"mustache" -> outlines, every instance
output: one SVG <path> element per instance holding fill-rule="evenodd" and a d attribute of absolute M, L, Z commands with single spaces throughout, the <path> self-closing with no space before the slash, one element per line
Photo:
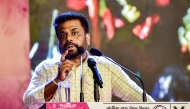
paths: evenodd
<path fill-rule="evenodd" d="M 66 42 L 65 46 L 64 44 L 64 49 L 68 48 L 67 47 L 67 46 L 72 45 L 76 47 L 76 48 L 80 47 L 78 45 L 72 42 Z"/>

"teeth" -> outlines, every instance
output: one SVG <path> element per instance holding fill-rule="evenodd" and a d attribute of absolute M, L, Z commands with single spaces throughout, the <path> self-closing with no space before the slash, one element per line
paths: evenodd
<path fill-rule="evenodd" d="M 69 46 L 67 47 L 68 49 L 73 47 L 74 46 Z"/>

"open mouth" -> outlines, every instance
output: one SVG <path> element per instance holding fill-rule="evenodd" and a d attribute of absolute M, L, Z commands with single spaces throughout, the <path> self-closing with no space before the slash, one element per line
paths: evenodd
<path fill-rule="evenodd" d="M 73 50 L 75 46 L 74 45 L 70 45 L 66 47 L 68 51 L 69 50 Z"/>

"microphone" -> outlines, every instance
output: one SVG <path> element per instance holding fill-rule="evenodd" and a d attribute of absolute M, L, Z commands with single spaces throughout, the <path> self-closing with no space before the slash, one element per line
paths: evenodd
<path fill-rule="evenodd" d="M 146 94 L 143 81 L 142 80 L 140 77 L 131 71 L 119 64 L 109 58 L 102 54 L 102 52 L 95 48 L 91 48 L 90 51 L 91 54 L 97 56 L 102 56 L 106 58 L 108 60 L 119 66 L 133 75 L 139 79 L 142 85 L 143 92 L 142 97 L 143 95 L 143 102 L 147 102 Z"/>
<path fill-rule="evenodd" d="M 82 88 L 82 77 L 83 73 L 82 75 L 83 71 L 83 66 L 82 59 L 82 55 L 84 52 L 84 48 L 83 47 L 79 47 L 77 48 L 79 55 L 80 53 L 80 65 L 81 63 L 80 70 L 80 90 L 81 88 L 80 95 L 80 102 L 84 102 L 84 96 Z"/>
<path fill-rule="evenodd" d="M 97 84 L 101 87 L 99 88 L 103 88 L 103 87 L 102 83 L 103 85 L 102 79 L 97 69 L 95 60 L 92 58 L 88 58 L 87 62 L 88 64 L 88 65 L 92 71 L 94 76 L 95 76 Z"/>
<path fill-rule="evenodd" d="M 82 55 L 84 52 L 84 48 L 82 47 L 78 47 L 78 49 L 77 49 L 79 54 Z"/>

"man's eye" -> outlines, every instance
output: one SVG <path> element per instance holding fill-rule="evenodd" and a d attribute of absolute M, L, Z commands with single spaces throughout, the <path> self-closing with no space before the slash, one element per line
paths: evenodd
<path fill-rule="evenodd" d="M 77 32 L 72 32 L 73 37 L 74 36 L 77 35 Z"/>
<path fill-rule="evenodd" d="M 66 37 L 66 34 L 60 34 L 60 38 L 62 38 Z"/>

